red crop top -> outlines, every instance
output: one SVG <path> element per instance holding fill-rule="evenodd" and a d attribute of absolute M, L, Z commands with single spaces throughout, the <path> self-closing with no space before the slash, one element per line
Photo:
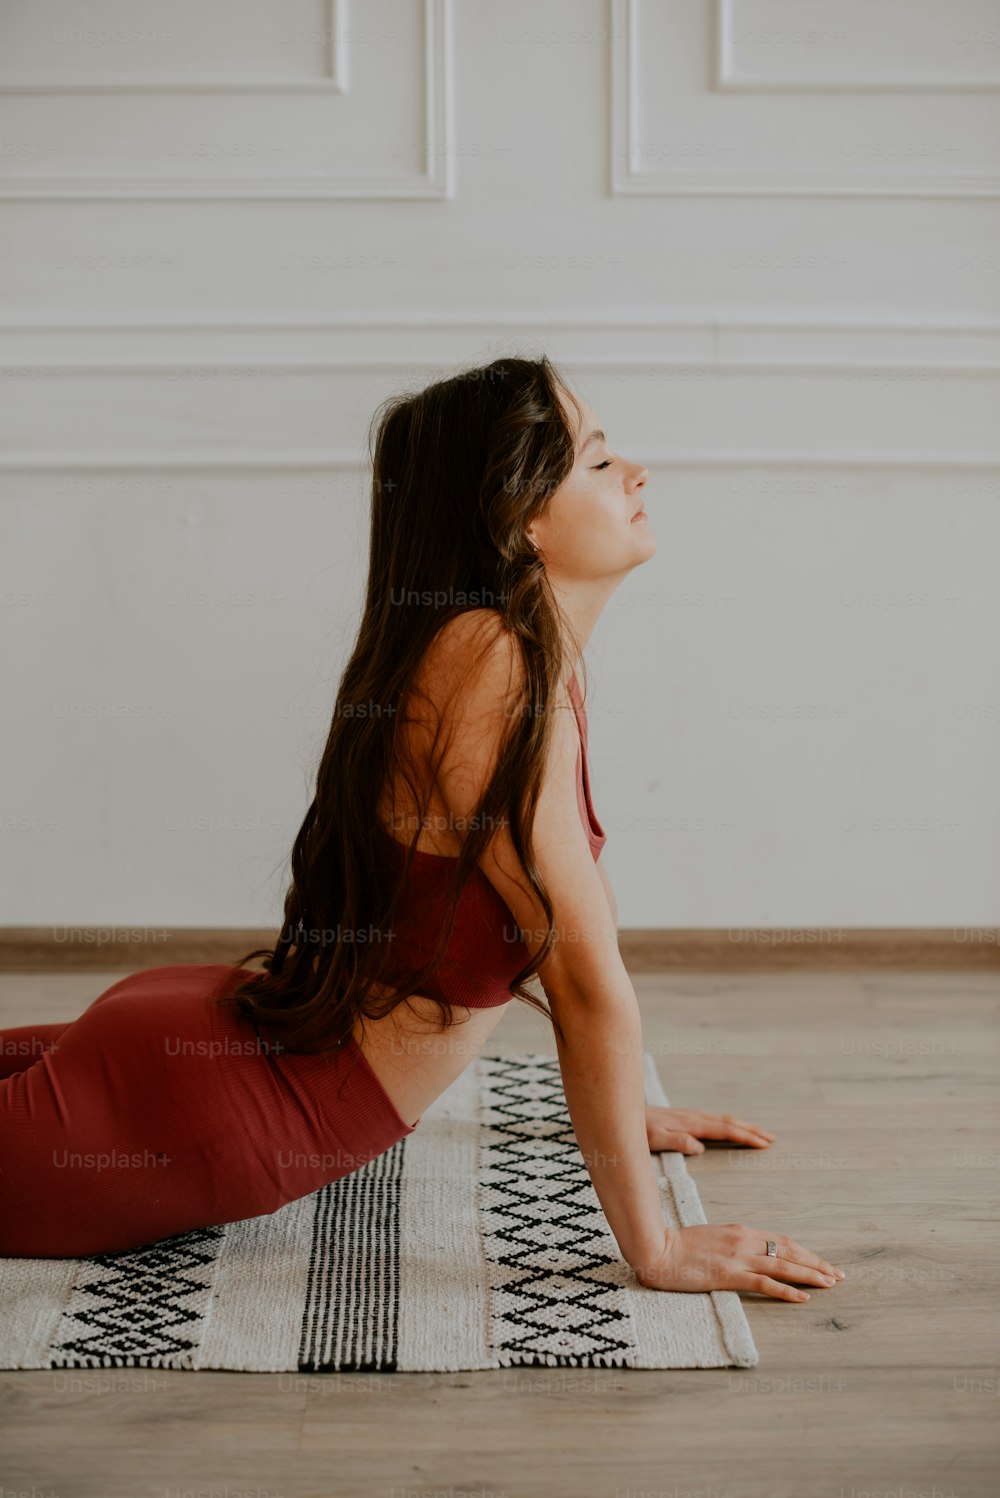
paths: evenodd
<path fill-rule="evenodd" d="M 436 970 L 436 980 L 428 979 L 421 990 L 469 1008 L 495 1007 L 511 1002 L 508 983 L 528 961 L 529 953 L 512 912 L 480 868 L 474 871 L 459 900 L 451 940 Z M 448 888 L 453 875 L 454 855 L 441 855 L 417 849 L 407 877 L 399 912 L 393 922 L 395 949 L 402 959 L 383 975 L 391 985 L 393 972 L 416 970 L 431 958 L 447 905 Z M 587 715 L 574 675 L 568 688 L 580 735 L 576 782 L 578 806 L 595 863 L 607 839 L 592 805 L 587 758 Z M 386 832 L 387 837 L 405 856 L 405 845 Z M 536 950 L 545 933 L 539 932 L 530 944 Z"/>

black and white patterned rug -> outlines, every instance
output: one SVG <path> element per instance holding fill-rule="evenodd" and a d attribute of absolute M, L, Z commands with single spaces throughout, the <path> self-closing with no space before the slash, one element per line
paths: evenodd
<path fill-rule="evenodd" d="M 759 1358 L 738 1295 L 725 1291 L 697 1294 L 653 1291 L 640 1286 L 611 1234 L 571 1127 L 556 1056 L 523 1054 L 477 1058 L 424 1114 L 418 1130 L 350 1175 L 269 1215 L 182 1234 L 138 1250 L 76 1260 L 0 1259 L 0 1368 L 144 1367 L 319 1372 L 460 1371 L 526 1365 L 661 1368 L 756 1366 Z M 665 1221 L 676 1228 L 707 1220 L 681 1154 L 655 1155 Z M 667 1104 L 652 1056 L 644 1056 L 647 1103 Z"/>

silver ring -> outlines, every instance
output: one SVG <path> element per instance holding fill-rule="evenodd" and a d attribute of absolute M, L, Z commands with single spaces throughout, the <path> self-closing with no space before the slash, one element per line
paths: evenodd
<path fill-rule="evenodd" d="M 773 1257 L 777 1257 L 777 1243 L 773 1240 L 767 1240 L 766 1249 L 767 1256 Z"/>

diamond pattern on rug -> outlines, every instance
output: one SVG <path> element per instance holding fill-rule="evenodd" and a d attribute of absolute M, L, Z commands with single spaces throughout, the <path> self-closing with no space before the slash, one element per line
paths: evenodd
<path fill-rule="evenodd" d="M 481 1057 L 478 1207 L 490 1287 L 490 1347 L 500 1366 L 531 1364 L 582 1366 L 626 1366 L 638 1347 L 638 1336 L 624 1288 L 632 1276 L 608 1225 L 579 1148 L 566 1107 L 558 1058 L 523 1054 L 513 1058 Z"/>
<path fill-rule="evenodd" d="M 50 1367 L 88 1367 L 144 1365 L 184 1369 L 194 1367 L 193 1357 L 201 1341 L 202 1326 L 209 1309 L 214 1268 L 225 1232 L 224 1226 L 193 1230 L 128 1252 L 91 1256 L 81 1260 L 81 1270 L 53 1340 Z"/>

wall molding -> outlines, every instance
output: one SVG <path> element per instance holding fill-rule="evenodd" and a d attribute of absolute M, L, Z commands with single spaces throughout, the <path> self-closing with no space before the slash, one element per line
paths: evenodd
<path fill-rule="evenodd" d="M 183 94 L 212 93 L 313 93 L 318 92 L 347 93 L 349 84 L 349 52 L 343 36 L 347 26 L 349 0 L 322 0 L 325 38 L 323 76 L 314 79 L 292 77 L 202 78 L 162 75 L 96 78 L 68 80 L 51 75 L 28 78 L 0 75 L 0 95 L 80 95 L 172 93 Z"/>
<path fill-rule="evenodd" d="M 569 308 L 553 311 L 526 307 L 506 309 L 410 309 L 275 313 L 265 317 L 254 315 L 185 314 L 137 318 L 70 319 L 33 315 L 26 318 L 0 318 L 0 332 L 48 333 L 53 332 L 144 333 L 175 330 L 183 332 L 356 330 L 412 328 L 506 329 L 527 324 L 541 330 L 596 331 L 690 330 L 720 334 L 744 331 L 909 333 L 1000 334 L 1000 323 L 982 319 L 923 321 L 909 319 L 841 318 L 814 319 L 793 313 L 783 318 L 736 311 L 719 314 L 638 308 L 635 312 L 594 311 Z"/>
<path fill-rule="evenodd" d="M 346 332 L 399 334 L 406 330 L 470 335 L 524 328 L 534 335 L 557 332 L 584 334 L 591 347 L 556 351 L 557 362 L 569 371 L 631 374 L 669 379 L 754 378 L 773 376 L 874 378 L 882 374 L 890 381 L 994 378 L 1000 371 L 1000 324 L 985 321 L 801 320 L 669 311 L 596 313 L 569 308 L 559 312 L 467 310 L 348 312 L 304 319 L 298 314 L 260 318 L 194 317 L 68 323 L 51 319 L 7 319 L 0 324 L 9 346 L 19 334 L 26 354 L 0 362 L 0 374 L 9 389 L 22 371 L 26 379 L 118 376 L 163 377 L 176 372 L 248 371 L 266 378 L 305 374 L 410 377 L 443 375 L 469 360 L 470 349 L 457 346 L 419 356 L 406 349 L 382 349 L 369 355 L 323 347 L 313 354 L 261 349 L 267 335 L 332 335 L 335 345 Z M 0 453 L 0 472 L 272 472 L 364 470 L 368 454 L 355 449 L 130 450 L 117 447 L 104 452 L 23 450 Z M 677 447 L 649 450 L 642 458 L 651 468 L 991 472 L 1000 467 L 1000 457 L 990 452 L 952 454 L 912 449 L 883 451 L 703 450 Z M 129 352 L 133 337 L 230 339 L 228 356 L 171 348 L 156 356 Z M 677 343 L 691 353 L 620 352 L 627 335 L 640 333 Z M 74 357 L 65 347 L 93 340 L 101 347 Z M 59 352 L 39 352 L 37 343 L 59 340 Z M 731 351 L 756 339 L 755 353 Z M 843 354 L 844 339 L 854 342 L 852 356 Z M 121 348 L 109 353 L 108 340 L 117 340 Z"/>
<path fill-rule="evenodd" d="M 276 472 L 358 470 L 368 468 L 368 455 L 358 450 L 310 450 L 293 449 L 169 452 L 112 450 L 103 452 L 12 451 L 0 454 L 0 472 L 67 472 L 90 473 L 131 472 Z M 646 450 L 641 459 L 650 469 L 718 469 L 919 471 L 955 473 L 1000 471 L 1000 454 L 952 455 L 906 451 L 880 452 L 761 450 L 740 449 L 728 451 L 679 449 Z"/>
<path fill-rule="evenodd" d="M 1000 176 L 981 174 L 934 176 L 822 174 L 810 175 L 758 172 L 731 174 L 641 171 L 638 156 L 639 124 L 639 82 L 638 0 L 609 0 L 611 45 L 610 56 L 611 86 L 610 141 L 611 172 L 610 189 L 612 195 L 676 195 L 834 197 L 984 198 L 1000 197 Z M 717 60 L 720 48 L 720 0 L 716 3 L 713 19 Z"/>
<path fill-rule="evenodd" d="M 106 351 L 109 340 L 118 340 L 125 351 L 132 338 L 169 340 L 206 337 L 244 343 L 247 337 L 323 337 L 350 333 L 401 334 L 410 332 L 452 334 L 471 339 L 484 334 L 539 338 L 558 333 L 602 340 L 613 352 L 563 351 L 560 357 L 581 365 L 595 358 L 623 365 L 650 360 L 655 363 L 742 360 L 791 368 L 889 365 L 900 364 L 989 370 L 990 364 L 977 347 L 981 340 L 993 340 L 1000 359 L 1000 323 L 982 319 L 924 321 L 852 317 L 820 319 L 793 315 L 783 318 L 733 311 L 721 315 L 702 311 L 593 311 L 570 308 L 549 312 L 533 308 L 489 309 L 405 309 L 325 313 L 221 316 L 180 313 L 176 316 L 79 320 L 52 316 L 0 317 L 0 337 L 81 344 L 92 338 L 100 347 L 94 363 L 112 362 Z M 345 358 L 354 367 L 444 365 L 465 355 L 457 346 L 422 358 L 381 349 L 369 364 L 353 353 Z M 623 344 L 634 334 L 644 335 L 645 347 L 622 352 Z M 865 343 L 864 357 L 844 357 L 845 346 Z M 325 355 L 320 363 L 343 363 L 341 355 Z M 787 349 L 799 344 L 805 354 L 788 358 Z M 973 358 L 954 358 L 956 348 L 975 353 Z M 907 355 L 902 362 L 886 356 L 895 351 Z M 7 363 L 31 364 L 30 355 Z M 648 343 L 653 336 L 660 340 L 655 349 Z"/>
<path fill-rule="evenodd" d="M 986 77 L 962 79 L 950 78 L 823 79 L 790 76 L 775 80 L 739 74 L 735 69 L 732 36 L 734 17 L 734 0 L 715 0 L 714 13 L 715 65 L 714 87 L 719 91 L 768 93 L 805 92 L 809 93 L 836 92 L 978 93 L 1000 91 L 1000 77 Z"/>
<path fill-rule="evenodd" d="M 98 376 L 118 373 L 156 375 L 193 369 L 222 371 L 240 366 L 274 375 L 293 375 L 305 373 L 406 374 L 427 370 L 447 373 L 453 361 L 445 357 L 417 359 L 407 355 L 389 355 L 366 359 L 351 357 L 296 358 L 259 356 L 252 359 L 216 358 L 136 358 L 0 360 L 0 375 L 13 376 L 19 371 L 60 375 L 86 374 Z M 560 360 L 567 368 L 591 371 L 700 371 L 727 376 L 788 373 L 824 375 L 850 373 L 862 379 L 879 373 L 950 378 L 1000 375 L 1000 362 L 981 361 L 949 364 L 938 362 L 902 363 L 890 360 L 868 360 L 744 358 L 718 359 L 694 357 L 571 355 Z"/>
<path fill-rule="evenodd" d="M 32 200 L 115 199 L 139 200 L 382 199 L 452 199 L 455 194 L 455 157 L 452 0 L 423 0 L 424 170 L 416 175 L 379 174 L 295 173 L 256 177 L 176 178 L 83 176 L 70 178 L 29 176 L 0 178 L 0 199 Z M 316 92 L 343 93 L 347 86 L 347 61 L 342 49 L 334 49 L 332 79 L 308 81 L 268 80 L 213 84 L 168 80 L 162 88 L 172 92 Z M 7 91 L 33 93 L 76 92 L 101 93 L 101 86 L 74 89 L 40 80 Z M 119 93 L 137 91 L 117 83 L 108 92 Z M 341 10 L 347 0 L 334 0 Z"/>

